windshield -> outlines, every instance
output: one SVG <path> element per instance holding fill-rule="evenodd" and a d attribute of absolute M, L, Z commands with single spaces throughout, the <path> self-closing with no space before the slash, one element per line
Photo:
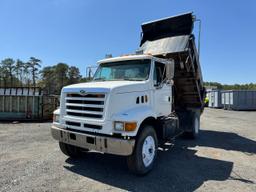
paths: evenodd
<path fill-rule="evenodd" d="M 145 60 L 139 60 L 121 61 L 108 63 L 104 63 L 99 66 L 94 76 L 93 80 L 96 81 L 106 81 L 123 80 L 140 81 L 147 80 L 149 76 L 150 70 L 150 66 L 151 60 L 147 59 Z"/>

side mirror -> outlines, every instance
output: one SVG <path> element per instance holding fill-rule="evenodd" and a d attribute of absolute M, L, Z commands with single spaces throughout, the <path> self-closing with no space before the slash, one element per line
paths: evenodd
<path fill-rule="evenodd" d="M 153 82 L 154 86 L 157 86 L 157 80 L 154 80 Z"/>
<path fill-rule="evenodd" d="M 154 80 L 153 84 L 154 82 L 154 87 L 160 87 L 161 83 L 159 82 L 156 81 L 158 80 Z"/>

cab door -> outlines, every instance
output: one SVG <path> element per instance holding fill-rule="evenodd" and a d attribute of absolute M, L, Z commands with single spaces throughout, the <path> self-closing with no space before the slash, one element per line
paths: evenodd
<path fill-rule="evenodd" d="M 154 104 L 154 108 L 156 113 L 158 117 L 161 116 L 165 116 L 170 114 L 172 110 L 172 85 L 167 81 L 166 80 L 166 73 L 165 64 L 159 62 L 155 62 L 154 69 L 153 80 L 153 84 Z"/>

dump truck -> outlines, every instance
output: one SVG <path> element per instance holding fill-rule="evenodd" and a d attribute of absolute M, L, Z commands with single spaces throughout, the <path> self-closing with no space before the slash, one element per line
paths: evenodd
<path fill-rule="evenodd" d="M 130 54 L 117 57 L 106 58 L 98 62 L 98 67 L 91 82 L 77 84 L 64 87 L 61 92 L 60 108 L 55 111 L 51 131 L 53 138 L 59 141 L 60 150 L 66 155 L 72 158 L 76 158 L 90 150 L 111 154 L 126 156 L 129 170 L 136 174 L 142 175 L 148 173 L 153 167 L 156 161 L 158 147 L 168 142 L 172 142 L 175 137 L 182 135 L 194 139 L 199 136 L 200 128 L 200 116 L 203 110 L 205 93 L 200 65 L 193 32 L 195 17 L 191 12 L 180 15 L 166 18 L 142 24 L 142 33 L 140 45 L 135 54 Z"/>

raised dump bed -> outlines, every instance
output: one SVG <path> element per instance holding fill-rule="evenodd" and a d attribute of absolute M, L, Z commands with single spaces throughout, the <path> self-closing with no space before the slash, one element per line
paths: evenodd
<path fill-rule="evenodd" d="M 144 54 L 151 54 L 157 57 L 168 59 L 170 58 L 175 60 L 174 91 L 175 91 L 174 106 L 176 110 L 187 108 L 199 108 L 203 109 L 204 105 L 205 89 L 203 86 L 203 82 L 201 70 L 198 53 L 196 48 L 194 35 L 192 34 L 195 18 L 191 12 L 186 14 L 180 15 L 163 19 L 150 22 L 142 24 L 142 31 L 143 33 L 140 45 L 140 51 L 143 51 Z"/>

